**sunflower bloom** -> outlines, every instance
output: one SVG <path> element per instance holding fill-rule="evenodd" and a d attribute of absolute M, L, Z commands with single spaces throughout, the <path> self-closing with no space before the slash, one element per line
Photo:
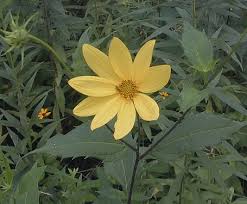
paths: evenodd
<path fill-rule="evenodd" d="M 94 47 L 88 44 L 84 44 L 82 48 L 84 58 L 89 67 L 99 76 L 81 76 L 73 78 L 68 82 L 72 88 L 88 97 L 82 101 L 74 108 L 73 113 L 78 116 L 95 116 L 91 124 L 91 129 L 93 130 L 104 125 L 117 116 L 117 119 L 115 124 L 114 139 L 121 139 L 129 133 L 133 127 L 135 122 L 137 112 L 142 119 L 148 121 L 157 120 L 159 116 L 159 108 L 156 102 L 150 97 L 146 95 L 157 91 L 164 87 L 170 79 L 171 69 L 170 65 L 166 65 L 150 66 L 152 58 L 153 49 L 155 44 L 154 40 L 149 41 L 143 45 L 137 54 L 134 60 L 132 60 L 131 55 L 128 49 L 121 40 L 114 37 L 110 44 L 108 56 Z"/>
<path fill-rule="evenodd" d="M 48 111 L 48 108 L 41 108 L 40 112 L 38 114 L 38 118 L 41 120 L 47 117 L 52 113 Z"/>

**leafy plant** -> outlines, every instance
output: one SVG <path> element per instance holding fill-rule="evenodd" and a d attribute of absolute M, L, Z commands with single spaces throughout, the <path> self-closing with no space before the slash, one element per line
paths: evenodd
<path fill-rule="evenodd" d="M 2 0 L 0 7 L 0 187 L 0 203 L 49 203 L 58 203 L 131 204 L 164 204 L 242 204 L 247 203 L 246 192 L 247 168 L 246 164 L 247 130 L 247 85 L 246 46 L 247 32 L 246 15 L 247 5 L 245 0 L 171 0 L 106 0 L 55 0 L 51 1 L 45 0 Z M 121 140 L 115 140 L 113 136 L 114 126 L 112 122 L 101 128 L 91 131 L 89 123 L 91 117 L 79 117 L 73 114 L 73 109 L 84 97 L 72 90 L 68 84 L 69 80 L 77 76 L 94 75 L 83 58 L 82 48 L 83 44 L 89 44 L 107 53 L 111 37 L 119 37 L 130 49 L 133 58 L 141 46 L 152 39 L 156 40 L 153 56 L 153 65 L 166 64 L 171 65 L 172 71 L 170 83 L 158 92 L 149 95 L 158 103 L 160 115 L 158 119 L 150 122 L 138 119 L 130 133 Z M 51 112 L 45 115 L 41 110 Z"/>

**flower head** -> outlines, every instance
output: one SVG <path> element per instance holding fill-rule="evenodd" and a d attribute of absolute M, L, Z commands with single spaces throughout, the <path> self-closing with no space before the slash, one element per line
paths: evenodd
<path fill-rule="evenodd" d="M 16 48 L 20 48 L 21 47 L 30 40 L 29 38 L 29 34 L 30 30 L 27 29 L 27 27 L 30 22 L 36 15 L 37 14 L 35 14 L 28 18 L 26 22 L 24 24 L 20 25 L 19 26 L 18 19 L 19 21 L 19 16 L 16 17 L 14 21 L 14 19 L 12 15 L 10 14 L 11 21 L 9 27 L 10 27 L 10 31 L 8 31 L 0 29 L 0 30 L 4 35 L 5 36 L 0 36 L 10 47 L 6 52 L 6 53 Z"/>
<path fill-rule="evenodd" d="M 40 112 L 38 114 L 38 118 L 41 120 L 47 117 L 52 113 L 47 111 L 49 110 L 46 108 L 41 108 Z"/>
<path fill-rule="evenodd" d="M 159 95 L 164 99 L 170 95 L 166 92 L 159 92 Z"/>
<path fill-rule="evenodd" d="M 152 58 L 152 54 L 155 43 L 155 40 L 147 41 L 139 51 L 133 61 L 128 49 L 121 40 L 114 37 L 110 44 L 108 56 L 99 50 L 88 44 L 84 44 L 82 49 L 85 60 L 89 67 L 99 76 L 81 76 L 73 78 L 68 82 L 70 86 L 79 92 L 88 96 L 87 98 L 82 101 L 74 108 L 73 113 L 78 116 L 95 116 L 91 124 L 91 129 L 93 130 L 106 124 L 117 115 L 117 120 L 115 124 L 115 128 L 114 135 L 115 139 L 121 139 L 129 133 L 133 127 L 135 122 L 137 112 L 142 119 L 148 121 L 157 120 L 159 116 L 159 108 L 156 102 L 145 93 L 152 93 L 157 91 L 164 87 L 170 79 L 171 69 L 169 65 L 150 66 Z"/>

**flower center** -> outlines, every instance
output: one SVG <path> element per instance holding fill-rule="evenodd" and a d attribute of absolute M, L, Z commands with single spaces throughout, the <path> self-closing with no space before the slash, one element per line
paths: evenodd
<path fill-rule="evenodd" d="M 120 94 L 122 96 L 127 99 L 133 99 L 133 98 L 135 95 L 137 91 L 137 87 L 135 83 L 133 81 L 129 80 L 123 80 L 125 81 L 121 81 L 123 82 L 118 86 L 116 88 Z"/>

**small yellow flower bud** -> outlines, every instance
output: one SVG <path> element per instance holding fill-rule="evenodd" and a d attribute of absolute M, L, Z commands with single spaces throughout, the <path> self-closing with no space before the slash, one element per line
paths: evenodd
<path fill-rule="evenodd" d="M 166 92 L 159 92 L 159 95 L 162 96 L 163 100 L 164 99 L 170 95 Z"/>
<path fill-rule="evenodd" d="M 38 118 L 41 120 L 47 117 L 52 113 L 50 112 L 48 112 L 48 108 L 41 108 L 40 112 L 38 114 Z"/>

